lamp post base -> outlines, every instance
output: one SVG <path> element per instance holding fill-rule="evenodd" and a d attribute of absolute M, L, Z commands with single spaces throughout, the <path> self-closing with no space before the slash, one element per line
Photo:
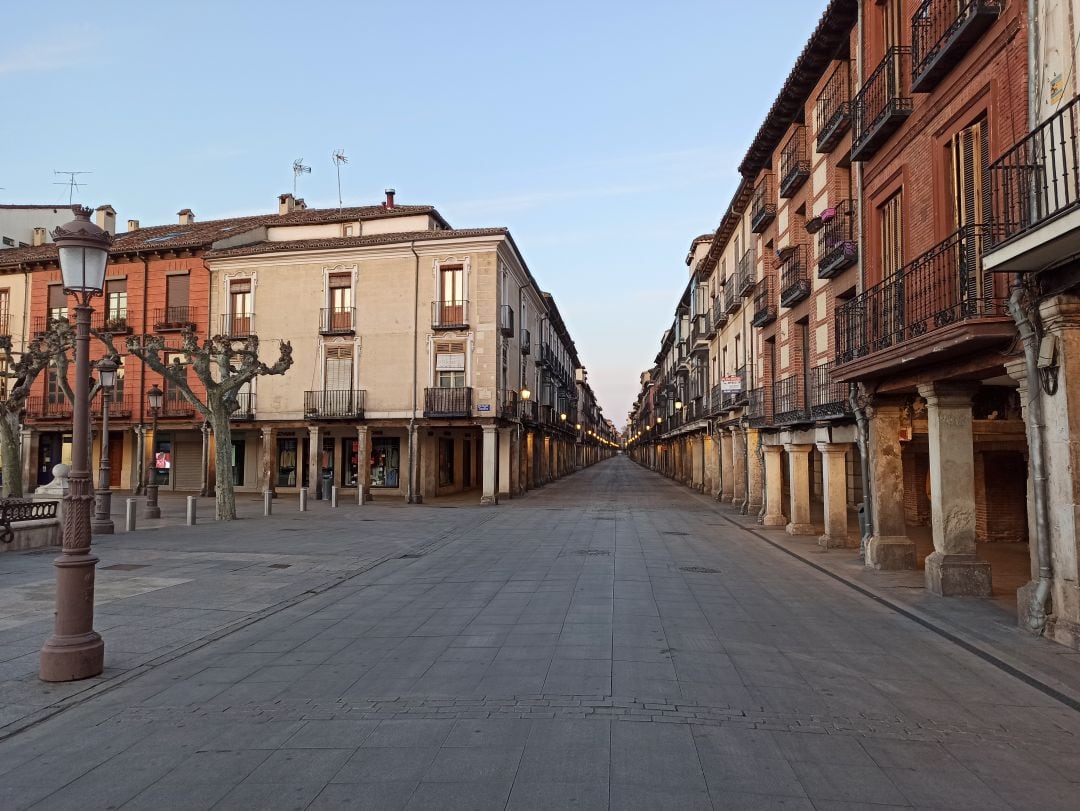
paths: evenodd
<path fill-rule="evenodd" d="M 115 530 L 114 522 L 111 518 L 111 492 L 106 490 L 98 490 L 95 496 L 95 514 L 91 520 L 91 531 L 93 535 L 110 534 L 114 534 Z"/>
<path fill-rule="evenodd" d="M 91 554 L 71 554 L 64 552 L 53 562 L 57 570 L 57 626 L 53 634 L 45 643 L 41 651 L 39 674 L 40 679 L 47 682 L 73 681 L 101 675 L 104 664 L 104 641 L 92 627 L 94 571 L 98 558 Z"/>
<path fill-rule="evenodd" d="M 158 519 L 162 516 L 158 502 L 158 485 L 148 485 L 146 489 L 147 491 L 147 501 L 144 507 L 143 517 L 149 519 Z"/>

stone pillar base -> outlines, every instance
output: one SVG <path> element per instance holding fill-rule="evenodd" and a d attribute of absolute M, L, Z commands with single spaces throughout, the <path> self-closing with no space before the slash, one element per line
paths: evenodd
<path fill-rule="evenodd" d="M 782 515 L 765 515 L 761 522 L 764 527 L 771 528 L 779 528 L 786 527 L 787 523 L 786 517 Z"/>
<path fill-rule="evenodd" d="M 959 555 L 934 552 L 925 559 L 925 582 L 928 590 L 941 596 L 966 596 L 987 597 L 991 596 L 991 567 L 989 563 L 978 559 L 975 555 Z"/>
<path fill-rule="evenodd" d="M 498 504 L 498 499 L 494 496 L 486 495 L 482 496 L 480 502 L 481 506 L 492 506 Z"/>
<path fill-rule="evenodd" d="M 866 551 L 866 567 L 887 571 L 915 569 L 915 544 L 905 536 L 875 536 L 870 539 Z"/>
<path fill-rule="evenodd" d="M 860 548 L 860 539 L 847 536 L 834 537 L 824 533 L 819 539 L 818 543 L 826 549 L 855 548 Z"/>
<path fill-rule="evenodd" d="M 817 531 L 813 524 L 795 523 L 788 523 L 785 528 L 787 533 L 791 535 L 803 536 L 810 535 L 815 535 Z"/>

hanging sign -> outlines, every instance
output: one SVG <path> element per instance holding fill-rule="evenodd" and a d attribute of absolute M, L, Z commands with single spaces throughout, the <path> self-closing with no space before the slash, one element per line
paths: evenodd
<path fill-rule="evenodd" d="M 726 376 L 721 378 L 721 392 L 725 394 L 742 392 L 742 378 L 738 376 Z"/>

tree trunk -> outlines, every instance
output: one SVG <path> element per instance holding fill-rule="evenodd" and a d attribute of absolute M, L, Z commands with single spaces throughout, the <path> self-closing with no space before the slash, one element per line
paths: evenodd
<path fill-rule="evenodd" d="M 3 497 L 20 498 L 25 494 L 23 490 L 20 425 L 18 414 L 5 411 L 0 418 L 0 455 L 2 459 Z"/>
<path fill-rule="evenodd" d="M 215 460 L 217 472 L 215 490 L 215 498 L 216 516 L 218 520 L 236 520 L 236 509 L 234 487 L 232 479 L 232 449 L 230 415 L 228 409 L 217 398 L 211 398 L 208 406 L 211 412 L 209 422 L 215 438 Z"/>

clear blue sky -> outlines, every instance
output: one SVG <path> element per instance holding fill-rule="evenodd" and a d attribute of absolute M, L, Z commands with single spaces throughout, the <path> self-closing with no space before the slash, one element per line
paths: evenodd
<path fill-rule="evenodd" d="M 113 204 L 121 222 L 172 223 L 179 208 L 191 207 L 200 219 L 273 210 L 277 194 L 291 189 L 293 159 L 302 156 L 314 171 L 301 179 L 299 193 L 313 206 L 337 205 L 331 151 L 343 147 L 351 160 L 343 172 L 344 198 L 353 205 L 379 201 L 385 186 L 396 186 L 399 203 L 435 204 L 454 227 L 509 226 L 540 284 L 555 295 L 607 416 L 621 425 L 688 275 L 683 260 L 694 236 L 714 229 L 737 184 L 736 167 L 826 4 L 826 0 L 671 2 L 368 2 L 48 2 L 7 6 L 0 41 L 0 83 L 5 109 L 0 138 L 0 202 L 49 203 L 67 201 L 52 170 L 93 170 L 80 196 L 87 205 Z"/>

